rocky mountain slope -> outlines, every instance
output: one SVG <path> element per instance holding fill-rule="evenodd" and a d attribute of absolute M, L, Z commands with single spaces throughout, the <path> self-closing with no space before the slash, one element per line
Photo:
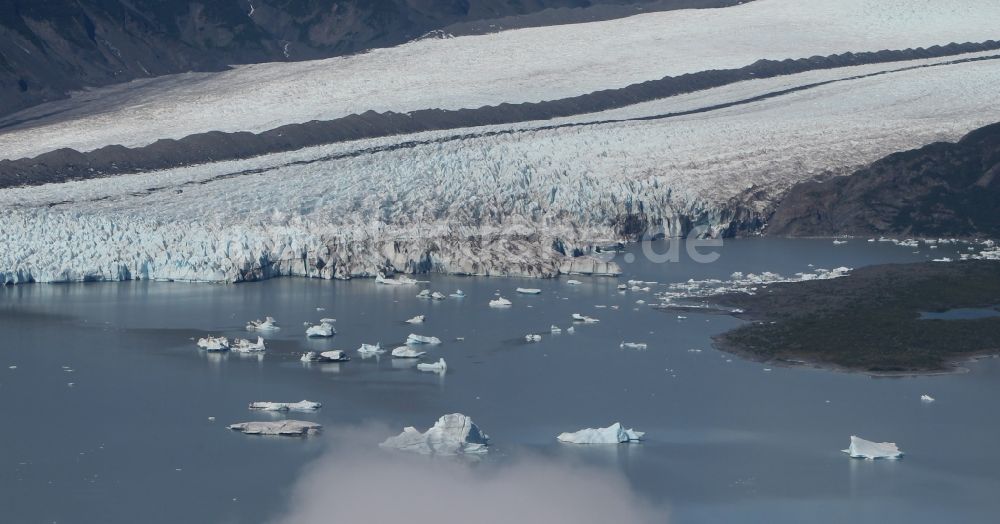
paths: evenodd
<path fill-rule="evenodd" d="M 641 9 L 720 6 L 736 3 L 728 0 L 421 0 L 65 0 L 0 0 L 0 115 L 67 95 L 68 91 L 179 72 L 220 70 L 232 64 L 311 59 L 345 54 L 401 43 L 458 23 L 462 32 L 531 25 L 536 14 L 546 23 L 590 17 L 604 18 L 630 15 Z M 499 25 L 482 22 L 500 18 Z M 599 7 L 588 15 L 587 7 Z"/>
<path fill-rule="evenodd" d="M 1000 237 L 1000 122 L 971 132 L 955 143 L 934 143 L 918 149 L 892 154 L 851 175 L 823 181 L 806 182 L 793 187 L 785 196 L 768 223 L 767 234 L 794 236 L 872 235 L 878 234 L 939 237 Z"/>

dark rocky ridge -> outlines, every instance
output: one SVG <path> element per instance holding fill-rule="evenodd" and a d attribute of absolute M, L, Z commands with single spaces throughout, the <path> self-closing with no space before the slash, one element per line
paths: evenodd
<path fill-rule="evenodd" d="M 499 30 L 495 24 L 469 25 L 473 22 L 502 18 L 500 27 L 507 28 L 619 17 L 635 14 L 637 6 L 646 11 L 699 7 L 723 7 L 740 2 L 731 0 L 246 0 L 0 0 L 0 116 L 49 100 L 65 97 L 69 91 L 178 72 L 219 70 L 233 64 L 322 58 L 398 44 L 455 24 L 454 32 L 465 34 Z"/>
<path fill-rule="evenodd" d="M 952 44 L 927 48 L 844 54 L 779 61 L 762 60 L 739 69 L 706 71 L 635 84 L 620 89 L 606 90 L 570 98 L 536 103 L 503 104 L 472 109 L 452 110 L 426 109 L 405 114 L 368 112 L 329 121 L 314 121 L 283 126 L 257 134 L 247 132 L 233 133 L 213 132 L 191 135 L 177 140 L 164 139 L 143 147 L 109 146 L 83 153 L 70 149 L 61 149 L 28 159 L 0 161 L 0 188 L 70 181 L 216 161 L 236 159 L 345 141 L 435 130 L 442 130 L 550 119 L 628 106 L 637 103 L 720 86 L 740 81 L 773 77 L 820 69 L 948 56 L 972 52 L 1000 49 L 1000 42 L 989 41 L 981 43 Z M 790 92 L 786 90 L 747 101 Z M 965 60 L 993 59 L 988 57 Z M 664 118 L 660 115 L 647 118 Z"/>
<path fill-rule="evenodd" d="M 1000 237 L 1000 122 L 971 132 L 956 143 L 934 143 L 918 149 L 893 154 L 851 175 L 823 181 L 812 181 L 799 184 L 788 191 L 769 220 L 766 230 L 767 235 L 802 236 L 874 235 L 898 235 L 926 237 Z"/>
<path fill-rule="evenodd" d="M 763 361 L 803 362 L 874 373 L 907 373 L 949 370 L 955 361 L 973 356 L 1000 352 L 1000 317 L 965 320 L 923 320 L 920 313 L 963 308 L 993 308 L 1000 303 L 1000 261 L 970 261 L 948 263 L 894 264 L 871 266 L 855 270 L 845 277 L 827 280 L 772 284 L 758 291 L 756 295 L 730 294 L 711 299 L 714 303 L 745 310 L 739 317 L 754 321 L 716 337 L 716 343 L 722 349 Z"/>

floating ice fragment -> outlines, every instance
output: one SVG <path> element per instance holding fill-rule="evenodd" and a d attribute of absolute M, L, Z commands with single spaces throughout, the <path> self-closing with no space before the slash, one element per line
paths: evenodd
<path fill-rule="evenodd" d="M 377 355 L 385 353 L 385 350 L 382 349 L 379 342 L 375 345 L 371 345 L 366 343 L 362 343 L 357 352 L 363 356 L 370 356 Z"/>
<path fill-rule="evenodd" d="M 582 283 L 583 282 L 573 279 L 569 279 L 571 280 L 567 280 L 566 283 L 568 285 L 581 285 Z"/>
<path fill-rule="evenodd" d="M 411 278 L 405 276 L 401 276 L 397 279 L 391 279 L 387 278 L 380 272 L 376 277 L 376 283 L 386 285 L 413 285 L 418 283 L 418 281 Z"/>
<path fill-rule="evenodd" d="M 441 343 L 441 340 L 436 337 L 430 336 L 424 336 L 410 333 L 408 336 L 406 342 L 407 345 L 411 345 L 430 344 L 432 345 Z"/>
<path fill-rule="evenodd" d="M 529 294 L 533 295 L 541 293 L 541 289 L 533 288 L 523 288 L 519 287 L 515 289 L 517 293 L 525 294 Z"/>
<path fill-rule="evenodd" d="M 619 344 L 621 349 L 627 348 L 632 349 L 644 350 L 648 348 L 646 343 L 630 342 L 624 342 L 624 341 Z"/>
<path fill-rule="evenodd" d="M 572 314 L 572 320 L 587 323 L 596 323 L 600 321 L 595 318 L 590 317 L 577 313 Z"/>
<path fill-rule="evenodd" d="M 430 290 L 426 289 L 422 289 L 416 296 L 418 298 L 430 299 L 431 298 L 431 294 Z"/>
<path fill-rule="evenodd" d="M 456 292 L 455 292 L 450 295 L 451 297 L 460 298 L 464 298 L 465 294 L 461 289 L 457 289 Z"/>
<path fill-rule="evenodd" d="M 239 338 L 235 339 L 231 348 L 234 351 L 242 353 L 262 352 L 266 350 L 264 339 L 259 336 L 256 342 L 251 342 L 250 340 Z"/>
<path fill-rule="evenodd" d="M 333 324 L 331 323 L 336 323 L 336 319 L 334 318 L 321 318 L 320 321 L 320 323 L 328 323 Z"/>
<path fill-rule="evenodd" d="M 349 361 L 350 357 L 342 350 L 332 350 L 328 351 L 322 352 L 318 355 L 322 358 L 320 361 L 331 362 L 342 362 Z"/>
<path fill-rule="evenodd" d="M 423 434 L 413 427 L 406 427 L 400 435 L 386 439 L 379 447 L 428 454 L 453 455 L 462 453 L 471 454 L 487 453 L 488 449 L 488 436 L 479 429 L 468 416 L 458 413 L 443 416 L 429 429 Z"/>
<path fill-rule="evenodd" d="M 252 422 L 246 422 L 229 425 L 228 429 L 241 432 L 250 435 L 269 435 L 292 436 L 306 436 L 320 432 L 323 427 L 319 424 L 311 422 L 292 420 L 284 420 L 282 421 Z"/>
<path fill-rule="evenodd" d="M 562 433 L 557 438 L 559 442 L 578 444 L 617 444 L 641 441 L 645 433 L 624 428 L 619 421 L 607 427 L 605 428 L 587 428 L 571 433 Z"/>
<path fill-rule="evenodd" d="M 567 334 L 568 333 L 571 334 L 575 333 L 575 327 L 573 326 L 571 326 L 566 329 Z"/>
<path fill-rule="evenodd" d="M 272 317 L 268 316 L 263 320 L 251 320 L 246 326 L 246 330 L 251 331 L 274 331 L 280 329 L 277 325 L 276 320 Z"/>
<path fill-rule="evenodd" d="M 431 298 L 435 300 L 442 300 L 447 299 L 445 295 L 439 292 L 436 291 L 431 294 Z"/>
<path fill-rule="evenodd" d="M 228 338 L 224 337 L 214 337 L 210 335 L 197 340 L 197 346 L 208 351 L 224 351 L 228 350 L 230 346 Z"/>
<path fill-rule="evenodd" d="M 447 369 L 447 365 L 444 359 L 440 358 L 438 362 L 432 363 L 417 363 L 417 369 L 423 371 L 435 372 L 441 374 L 445 373 Z"/>
<path fill-rule="evenodd" d="M 935 401 L 935 397 L 934 399 L 931 395 L 929 395 L 925 394 L 921 395 L 920 400 L 925 403 L 930 403 Z"/>
<path fill-rule="evenodd" d="M 888 442 L 878 443 L 866 440 L 852 435 L 850 438 L 850 445 L 848 449 L 842 450 L 853 458 L 864 458 L 869 460 L 880 459 L 898 459 L 904 453 L 900 452 L 896 444 Z"/>
<path fill-rule="evenodd" d="M 542 338 L 541 335 L 535 334 L 527 334 L 524 339 L 528 342 L 540 342 Z"/>
<path fill-rule="evenodd" d="M 848 241 L 844 240 L 835 240 L 837 239 L 833 240 L 833 245 L 840 245 L 848 243 Z"/>
<path fill-rule="evenodd" d="M 427 353 L 413 349 L 408 346 L 401 346 L 392 350 L 391 356 L 397 358 L 417 358 Z"/>
<path fill-rule="evenodd" d="M 496 299 L 489 302 L 489 306 L 496 308 L 508 307 L 512 305 L 512 302 L 506 299 L 501 296 Z"/>
<path fill-rule="evenodd" d="M 415 324 L 423 323 L 425 319 L 425 315 L 417 315 L 405 321 L 406 323 Z"/>
<path fill-rule="evenodd" d="M 306 331 L 306 336 L 312 338 L 328 338 L 335 335 L 336 331 L 331 323 L 324 322 L 318 325 L 308 327 Z"/>
<path fill-rule="evenodd" d="M 562 332 L 562 329 L 555 325 L 550 326 L 550 333 L 554 334 L 558 334 Z"/>
<path fill-rule="evenodd" d="M 253 402 L 249 405 L 249 409 L 267 411 L 290 411 L 309 412 L 314 411 L 322 407 L 321 403 L 303 400 L 302 401 L 289 403 L 281 402 L 268 402 L 264 401 L 258 402 Z M 214 421 L 214 416 L 209 418 Z"/>

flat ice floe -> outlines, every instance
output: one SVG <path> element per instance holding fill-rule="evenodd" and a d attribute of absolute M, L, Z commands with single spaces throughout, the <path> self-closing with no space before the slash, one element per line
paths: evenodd
<path fill-rule="evenodd" d="M 305 436 L 317 433 L 321 431 L 322 425 L 316 423 L 294 420 L 285 420 L 281 421 L 246 422 L 229 425 L 228 429 L 241 432 L 250 435 L 268 435 L 291 436 Z"/>
<path fill-rule="evenodd" d="M 402 433 L 394 437 L 390 437 L 380 444 L 381 447 L 425 454 L 452 455 L 461 454 L 475 454 L 486 453 L 489 439 L 468 416 L 458 413 L 443 416 L 429 429 L 423 433 L 412 427 L 405 427 Z"/>
<path fill-rule="evenodd" d="M 419 335 L 411 333 L 407 336 L 406 344 L 411 345 L 436 345 L 441 343 L 440 339 L 436 337 L 430 336 Z"/>
<path fill-rule="evenodd" d="M 903 454 L 894 443 L 886 442 L 878 443 L 866 440 L 852 435 L 850 438 L 850 444 L 849 448 L 842 451 L 854 458 L 862 458 L 870 460 L 879 459 L 899 459 Z"/>
<path fill-rule="evenodd" d="M 953 42 L 981 41 L 998 37 L 994 21 L 1000 18 L 1000 4 L 991 0 L 954 0 L 946 3 L 921 0 L 757 0 L 738 7 L 647 13 L 615 20 L 524 29 L 449 39 L 425 39 L 395 47 L 318 61 L 245 65 L 220 73 L 192 73 L 155 78 L 78 94 L 73 99 L 46 104 L 15 115 L 11 120 L 36 119 L 22 129 L 0 135 L 0 156 L 14 159 L 64 147 L 87 151 L 110 143 L 134 146 L 205 131 L 262 131 L 290 123 L 332 119 L 369 110 L 406 112 L 426 108 L 454 109 L 558 99 L 696 71 L 740 67 L 761 59 L 786 59 L 838 53 L 944 45 Z"/>
<path fill-rule="evenodd" d="M 560 442 L 576 444 L 617 444 L 634 442 L 638 442 L 644 437 L 644 432 L 635 431 L 632 429 L 627 429 L 618 422 L 617 422 L 605 428 L 588 428 L 580 430 L 576 432 L 559 434 L 557 438 Z"/>
<path fill-rule="evenodd" d="M 253 410 L 272 411 L 295 411 L 308 412 L 315 411 L 322 407 L 322 403 L 305 400 L 289 403 L 281 402 L 270 402 L 266 401 L 254 402 L 249 405 L 249 409 Z"/>

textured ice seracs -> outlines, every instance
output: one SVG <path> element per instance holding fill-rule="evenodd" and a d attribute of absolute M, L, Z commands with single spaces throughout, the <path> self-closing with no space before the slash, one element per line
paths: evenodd
<path fill-rule="evenodd" d="M 879 459 L 899 459 L 903 454 L 894 443 L 886 442 L 878 443 L 866 440 L 852 435 L 850 438 L 850 444 L 849 448 L 842 451 L 854 458 L 862 458 L 870 460 Z"/>
<path fill-rule="evenodd" d="M 988 61 L 915 70 L 832 84 L 771 99 L 685 117 L 465 138 L 288 166 L 284 162 L 316 160 L 327 152 L 404 141 L 407 137 L 347 144 L 245 160 L 81 182 L 7 190 L 0 193 L 0 223 L 5 224 L 6 245 L 0 252 L 0 282 L 154 279 L 204 281 L 241 281 L 288 275 L 330 278 L 373 276 L 386 270 L 410 273 L 429 271 L 483 275 L 552 276 L 561 273 L 616 273 L 614 261 L 565 255 L 641 235 L 647 229 L 677 236 L 703 225 L 711 235 L 730 231 L 734 224 L 752 228 L 773 199 L 793 183 L 822 173 L 844 173 L 887 154 L 938 140 L 953 140 L 969 130 L 1000 119 L 992 87 L 1000 83 L 1000 68 Z M 642 105 L 648 115 L 660 108 L 654 103 Z M 234 174 L 260 168 L 255 174 Z"/>
<path fill-rule="evenodd" d="M 460 454 L 479 454 L 488 452 L 488 436 L 480 430 L 470 417 L 457 413 L 442 416 L 428 431 L 422 433 L 413 427 L 405 427 L 402 433 L 394 437 L 390 437 L 380 444 L 381 447 L 425 454 L 453 455 Z"/>
<path fill-rule="evenodd" d="M 254 402 L 249 405 L 249 409 L 267 411 L 297 411 L 308 412 L 315 411 L 322 407 L 322 403 L 305 400 L 290 403 L 284 402 L 272 402 L 264 401 Z"/>
<path fill-rule="evenodd" d="M 285 420 L 281 421 L 264 421 L 246 422 L 229 425 L 228 429 L 252 435 L 306 436 L 317 433 L 321 431 L 322 425 L 310 422 L 294 420 Z"/>
<path fill-rule="evenodd" d="M 570 433 L 562 433 L 556 437 L 560 442 L 578 444 L 617 444 L 635 442 L 640 441 L 644 435 L 644 432 L 639 432 L 632 429 L 627 429 L 618 422 L 617 422 L 605 428 L 588 428 Z"/>
<path fill-rule="evenodd" d="M 624 19 L 525 29 L 451 39 L 425 39 L 396 47 L 319 61 L 246 65 L 219 73 L 193 73 L 150 79 L 80 94 L 70 100 L 51 103 L 16 115 L 13 119 L 41 117 L 13 133 L 0 134 L 0 155 L 7 159 L 33 155 L 63 147 L 87 150 L 109 144 L 138 145 L 204 131 L 260 131 L 295 122 L 324 120 L 367 111 L 473 108 L 488 105 L 558 99 L 701 70 L 741 67 L 762 58 L 785 59 L 845 52 L 918 47 L 997 38 L 995 20 L 1000 19 L 1000 5 L 992 0 L 953 0 L 945 3 L 922 0 L 757 0 L 738 7 L 646 13 Z"/>

